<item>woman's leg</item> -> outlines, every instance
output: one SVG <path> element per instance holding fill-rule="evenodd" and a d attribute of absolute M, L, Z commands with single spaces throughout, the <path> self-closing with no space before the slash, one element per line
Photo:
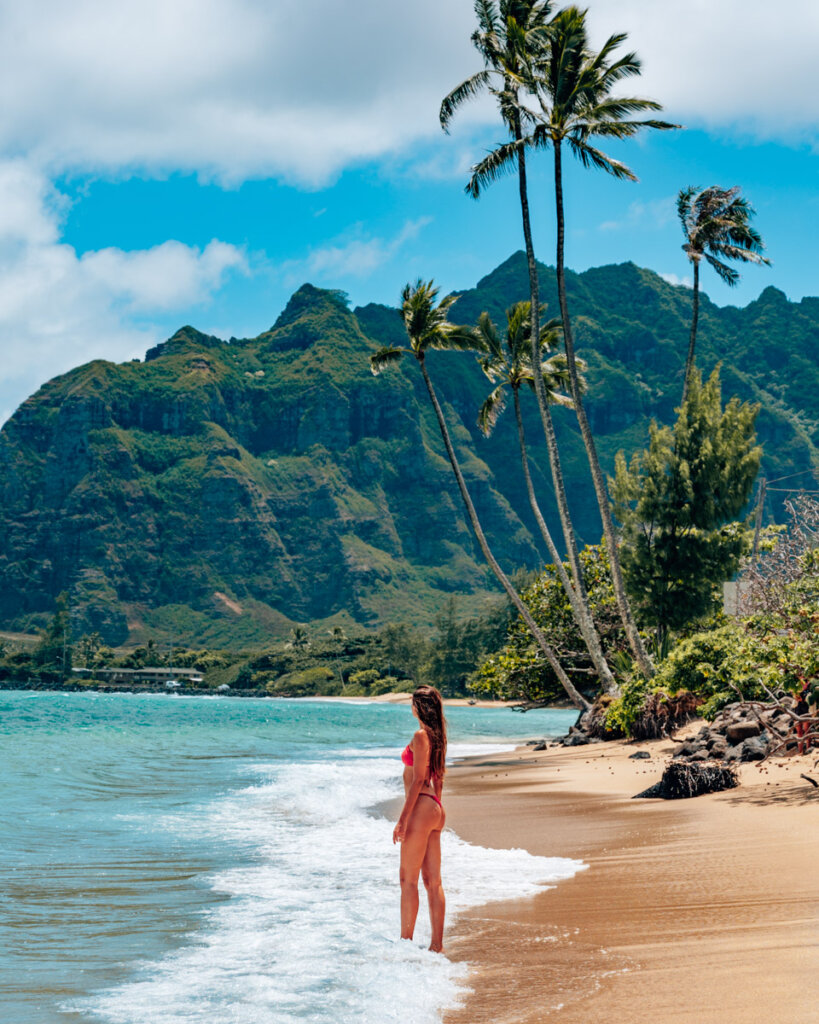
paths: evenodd
<path fill-rule="evenodd" d="M 445 912 L 445 896 L 441 878 L 441 828 L 432 831 L 429 835 L 426 850 L 421 870 L 428 897 L 431 928 L 431 937 L 430 950 L 437 952 L 443 952 L 443 936 Z"/>
<path fill-rule="evenodd" d="M 418 910 L 418 879 L 424 859 L 431 830 L 439 824 L 439 809 L 436 803 L 420 796 L 409 820 L 405 837 L 401 845 L 400 864 L 401 910 L 401 938 L 412 939 Z"/>

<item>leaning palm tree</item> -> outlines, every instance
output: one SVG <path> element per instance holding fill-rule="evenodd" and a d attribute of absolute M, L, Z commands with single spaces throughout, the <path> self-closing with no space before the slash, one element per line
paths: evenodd
<path fill-rule="evenodd" d="M 432 282 L 419 280 L 413 285 L 407 284 L 403 290 L 401 312 L 408 340 L 408 346 L 384 346 L 371 356 L 371 367 L 374 374 L 397 362 L 406 354 L 412 355 L 420 367 L 439 426 L 446 451 L 470 522 L 484 557 L 509 598 L 525 622 L 535 641 L 557 676 L 573 704 L 584 711 L 591 706 L 570 680 L 528 608 L 501 567 L 491 550 L 482 528 L 464 478 L 450 437 L 445 418 L 426 365 L 426 355 L 429 350 L 481 350 L 484 345 L 475 331 L 449 323 L 448 313 L 457 296 L 451 295 L 437 301 L 438 290 Z"/>
<path fill-rule="evenodd" d="M 475 166 L 466 188 L 467 193 L 478 199 L 486 187 L 507 171 L 516 169 L 528 271 L 531 310 L 530 341 L 532 364 L 539 362 L 539 281 L 532 236 L 528 196 L 526 154 L 533 141 L 530 131 L 535 121 L 520 96 L 532 90 L 532 64 L 548 47 L 548 28 L 552 5 L 550 0 L 477 0 L 474 6 L 479 26 L 471 40 L 484 61 L 484 68 L 460 84 L 442 102 L 440 116 L 442 127 L 447 130 L 458 107 L 485 89 L 496 99 L 511 140 L 500 145 Z M 585 619 L 591 623 L 592 615 L 581 566 L 575 531 L 571 519 L 549 398 L 540 377 L 536 374 L 534 386 L 548 454 L 556 503 L 576 594 Z"/>
<path fill-rule="evenodd" d="M 742 197 L 738 186 L 726 189 L 715 185 L 704 189 L 689 187 L 680 191 L 677 202 L 677 210 L 686 241 L 682 246 L 693 266 L 693 298 L 692 321 L 684 378 L 683 403 L 687 398 L 690 376 L 694 366 L 699 306 L 699 267 L 703 257 L 728 286 L 735 286 L 739 279 L 739 272 L 727 264 L 724 260 L 738 260 L 749 263 L 770 265 L 770 261 L 763 256 L 764 244 L 760 235 L 749 223 L 754 211 L 750 204 Z"/>
<path fill-rule="evenodd" d="M 532 511 L 570 604 L 572 612 L 604 690 L 612 694 L 617 693 L 617 685 L 605 658 L 595 624 L 569 577 L 544 518 L 532 482 L 520 402 L 520 388 L 524 383 L 534 388 L 534 376 L 529 345 L 531 306 L 530 302 L 518 302 L 506 311 L 507 329 L 503 341 L 488 313 L 481 314 L 477 328 L 486 350 L 480 361 L 484 373 L 496 385 L 483 403 L 478 416 L 479 429 L 487 436 L 492 432 L 499 416 L 506 404 L 508 391 L 512 393 L 523 472 Z M 570 385 L 565 356 L 559 353 L 542 360 L 540 368 L 543 384 L 550 403 L 571 406 L 572 401 L 564 392 Z M 557 348 L 559 321 L 550 321 L 540 329 L 540 352 Z M 582 372 L 584 364 L 577 360 Z"/>
<path fill-rule="evenodd" d="M 567 6 L 550 21 L 547 44 L 533 62 L 531 89 L 535 89 L 540 108 L 532 142 L 553 151 L 555 200 L 557 220 L 556 271 L 559 302 L 573 403 L 588 459 L 602 521 L 617 604 L 633 653 L 642 672 L 649 677 L 655 671 L 638 631 L 626 595 L 610 504 L 593 436 L 583 403 L 566 291 L 564 259 L 565 218 L 564 214 L 562 164 L 564 143 L 583 166 L 599 168 L 619 179 L 637 180 L 635 174 L 624 164 L 592 145 L 592 138 L 629 139 L 645 129 L 669 129 L 678 127 L 662 120 L 634 117 L 661 108 L 657 102 L 639 97 L 612 96 L 612 91 L 622 80 L 640 74 L 641 64 L 633 52 L 615 59 L 614 52 L 626 38 L 625 33 L 611 35 L 597 54 L 590 50 L 586 27 L 586 11 Z"/>

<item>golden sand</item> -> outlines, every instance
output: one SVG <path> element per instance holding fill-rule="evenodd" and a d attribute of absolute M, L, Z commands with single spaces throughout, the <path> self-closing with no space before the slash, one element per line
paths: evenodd
<path fill-rule="evenodd" d="M 461 916 L 447 936 L 447 955 L 474 966 L 463 1008 L 447 1015 L 445 1024 L 530 1024 L 555 1021 L 564 1024 L 803 1024 L 819 1021 L 819 791 L 799 776 L 803 772 L 819 777 L 815 755 L 741 766 L 739 789 L 680 801 L 632 800 L 633 795 L 656 781 L 675 746 L 668 741 L 636 744 L 609 743 L 535 753 L 524 747 L 512 753 L 471 758 L 449 770 L 446 790 L 447 824 L 468 841 L 492 847 L 522 847 L 537 855 L 581 858 L 589 868 L 531 900 L 492 903 Z M 638 748 L 651 752 L 651 760 L 629 759 Z M 497 878 L 498 898 L 503 900 L 503 878 Z"/>

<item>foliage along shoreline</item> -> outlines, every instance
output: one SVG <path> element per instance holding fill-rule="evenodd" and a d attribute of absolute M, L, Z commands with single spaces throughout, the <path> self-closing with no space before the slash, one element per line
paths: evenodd
<path fill-rule="evenodd" d="M 754 211 L 738 188 L 683 186 L 677 200 L 686 256 L 694 268 L 690 331 L 674 425 L 651 420 L 647 449 L 616 458 L 615 478 L 607 478 L 593 398 L 599 366 L 580 357 L 584 325 L 565 265 L 566 212 L 563 197 L 563 161 L 566 156 L 625 181 L 637 179 L 633 170 L 595 145 L 679 127 L 656 117 L 663 107 L 652 98 L 620 95 L 618 85 L 641 74 L 638 55 L 620 50 L 627 35 L 613 34 L 597 52 L 591 47 L 586 11 L 570 6 L 555 12 L 549 0 L 477 0 L 474 43 L 484 67 L 443 100 L 439 119 L 445 131 L 460 104 L 486 90 L 495 100 L 508 140 L 474 166 L 465 190 L 476 199 L 506 171 L 517 175 L 530 298 L 506 310 L 509 330 L 502 340 L 485 309 L 472 324 L 449 320 L 459 296 L 441 296 L 433 281 L 420 279 L 402 289 L 400 319 L 368 359 L 374 376 L 413 360 L 421 382 L 391 375 L 396 408 L 405 408 L 408 386 L 430 403 L 416 447 L 426 466 L 404 462 L 396 491 L 404 497 L 428 482 L 429 433 L 439 432 L 446 458 L 437 462 L 436 479 L 449 463 L 475 544 L 517 615 L 500 650 L 474 644 L 456 677 L 451 663 L 443 668 L 434 641 L 427 660 L 408 668 L 389 655 L 388 667 L 338 629 L 316 665 L 304 627 L 293 627 L 289 644 L 238 659 L 213 653 L 209 674 L 240 690 L 264 687 L 267 693 L 384 693 L 410 677 L 499 694 L 504 688 L 549 700 L 564 691 L 593 737 L 647 733 L 694 714 L 714 715 L 736 694 L 747 704 L 798 695 L 799 721 L 813 739 L 819 660 L 818 503 L 793 503 L 789 538 L 761 537 L 762 484 L 755 523 L 746 514 L 763 454 L 755 432 L 760 403 L 733 397 L 723 403 L 720 364 L 704 380 L 697 359 L 700 265 L 710 265 L 728 285 L 739 279 L 732 262 L 767 264 L 762 237 L 750 223 Z M 502 567 L 521 536 L 483 524 L 498 509 L 478 497 L 483 479 L 438 381 L 442 364 L 427 360 L 436 350 L 462 362 L 470 353 L 495 387 L 480 409 L 480 426 L 488 435 L 504 404 L 498 379 L 513 392 L 526 498 L 553 560 L 536 581 L 515 581 Z M 532 240 L 527 162 L 545 151 L 551 159 L 554 182 L 557 319 L 544 324 L 538 265 Z M 598 549 L 583 546 L 565 491 L 565 436 L 558 438 L 552 406 L 574 412 L 574 446 L 592 483 L 604 539 Z M 560 559 L 537 498 L 519 405 L 519 389 L 525 381 L 538 415 L 566 561 Z M 70 612 L 65 601 L 33 653 L 13 653 L 45 677 L 56 663 L 66 677 Z M 295 326 L 308 295 L 303 288 L 264 343 L 308 349 L 317 338 Z M 719 613 L 721 586 L 739 574 L 738 622 L 730 623 Z M 414 540 L 441 544 L 440 527 L 423 514 L 413 524 Z M 248 522 L 255 527 L 271 518 L 260 504 Z M 103 645 L 90 652 L 92 634 L 85 637 L 89 672 Z M 324 304 L 344 314 L 341 298 L 331 294 Z M 264 379 L 266 369 L 244 370 L 244 378 Z M 194 372 L 211 372 L 208 360 L 194 360 Z M 366 544 L 365 570 L 374 573 L 372 551 Z M 344 522 L 357 523 L 359 508 L 350 508 Z M 377 508 L 370 525 L 383 526 Z M 315 508 L 305 520 L 318 522 Z"/>

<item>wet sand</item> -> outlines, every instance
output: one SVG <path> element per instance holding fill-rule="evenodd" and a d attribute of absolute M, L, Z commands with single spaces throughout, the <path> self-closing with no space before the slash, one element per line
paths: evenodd
<path fill-rule="evenodd" d="M 525 747 L 508 754 L 471 758 L 449 770 L 446 789 L 447 823 L 464 839 L 484 846 L 522 847 L 535 854 L 581 858 L 589 868 L 531 900 L 493 903 L 461 916 L 447 936 L 447 955 L 472 964 L 471 991 L 460 1009 L 447 1013 L 445 1024 L 531 1024 L 535 1022 L 637 1024 L 779 1024 L 819 1021 L 819 791 L 799 777 L 802 771 L 819 779 L 818 751 L 811 756 L 742 765 L 739 789 L 681 801 L 633 800 L 631 796 L 657 781 L 674 745 L 668 741 L 636 744 L 610 743 L 535 753 Z M 651 760 L 629 759 L 638 748 L 651 752 Z M 502 900 L 503 878 L 496 887 Z"/>

